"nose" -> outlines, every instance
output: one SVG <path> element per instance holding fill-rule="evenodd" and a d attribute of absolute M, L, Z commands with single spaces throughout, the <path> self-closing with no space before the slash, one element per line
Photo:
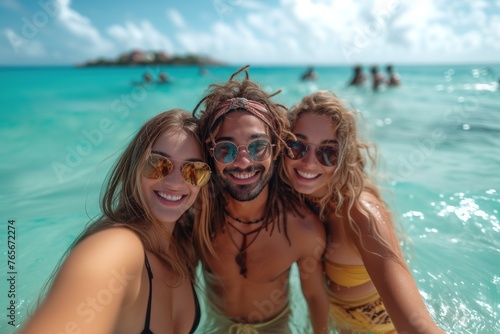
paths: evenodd
<path fill-rule="evenodd" d="M 309 165 L 316 164 L 317 162 L 316 153 L 315 155 L 316 150 L 315 147 L 309 146 L 308 147 L 307 151 L 305 155 L 302 159 L 302 162 L 307 165 Z"/>
<path fill-rule="evenodd" d="M 236 158 L 233 164 L 237 166 L 246 166 L 250 164 L 253 164 L 253 160 L 250 157 L 248 152 L 247 147 L 243 146 L 239 146 Z"/>
<path fill-rule="evenodd" d="M 182 174 L 181 167 L 182 166 L 175 166 L 173 171 L 170 174 L 163 178 L 162 182 L 163 182 L 169 186 L 169 188 L 179 188 L 183 186 L 184 186 L 185 181 Z"/>

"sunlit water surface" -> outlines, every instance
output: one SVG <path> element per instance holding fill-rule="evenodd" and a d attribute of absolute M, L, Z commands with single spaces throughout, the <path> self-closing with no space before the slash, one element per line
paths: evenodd
<path fill-rule="evenodd" d="M 398 89 L 385 89 L 376 93 L 367 88 L 349 88 L 345 85 L 351 75 L 351 67 L 315 68 L 320 78 L 314 82 L 301 82 L 298 78 L 305 68 L 293 67 L 252 67 L 250 76 L 269 92 L 283 90 L 275 99 L 289 107 L 303 96 L 319 89 L 330 89 L 351 103 L 363 116 L 365 137 L 376 142 L 382 160 L 379 166 L 387 200 L 391 205 L 395 217 L 414 244 L 409 263 L 422 296 L 433 318 L 448 333 L 499 333 L 500 237 L 499 211 L 500 207 L 500 92 L 498 86 L 500 66 L 437 66 L 396 68 L 404 84 Z M 92 216 L 98 214 L 99 190 L 112 163 L 138 128 L 148 119 L 161 111 L 173 108 L 192 110 L 210 83 L 225 81 L 236 68 L 210 68 L 204 77 L 196 67 L 163 67 L 173 79 L 173 83 L 146 89 L 131 85 L 132 81 L 140 80 L 145 68 L 78 69 L 74 68 L 0 68 L 0 148 L 1 254 L 0 302 L 5 314 L 0 322 L 0 332 L 9 333 L 14 330 L 8 323 L 9 296 L 7 238 L 9 220 L 15 220 L 16 242 L 16 325 L 25 321 L 28 308 L 35 301 L 40 288 L 65 250 Z M 307 311 L 300 292 L 297 273 L 292 271 L 292 303 L 296 333 L 304 332 L 307 324 L 298 317 Z M 156 78 L 161 68 L 147 68 Z"/>

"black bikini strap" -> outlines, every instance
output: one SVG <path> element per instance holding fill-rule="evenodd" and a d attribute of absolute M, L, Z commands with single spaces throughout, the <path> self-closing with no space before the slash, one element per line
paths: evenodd
<path fill-rule="evenodd" d="M 195 332 L 200 322 L 201 318 L 201 314 L 200 305 L 195 288 L 193 284 L 192 285 L 192 289 L 194 297 L 195 305 L 195 318 L 191 329 L 189 333 L 190 334 L 196 333 Z"/>
<path fill-rule="evenodd" d="M 152 294 L 152 283 L 153 275 L 146 253 L 145 254 L 145 263 L 148 274 L 149 282 L 149 293 L 147 309 L 146 317 L 145 321 L 145 325 L 144 329 L 149 331 L 150 323 L 151 310 Z"/>

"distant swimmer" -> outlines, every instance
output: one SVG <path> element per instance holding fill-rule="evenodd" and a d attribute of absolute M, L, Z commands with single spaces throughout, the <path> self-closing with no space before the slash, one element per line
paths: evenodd
<path fill-rule="evenodd" d="M 153 78 L 149 72 L 145 72 L 143 76 L 143 82 L 144 84 L 148 84 L 153 82 Z"/>
<path fill-rule="evenodd" d="M 374 65 L 374 66 L 371 67 L 372 79 L 372 87 L 374 91 L 377 91 L 380 87 L 382 85 L 386 82 L 386 80 L 383 74 L 382 74 L 378 71 L 378 67 Z"/>
<path fill-rule="evenodd" d="M 168 83 L 172 81 L 167 75 L 167 74 L 163 72 L 162 71 L 159 75 L 158 83 Z"/>
<path fill-rule="evenodd" d="M 386 68 L 389 78 L 387 83 L 389 87 L 390 86 L 399 86 L 401 83 L 399 74 L 395 72 L 392 66 L 393 65 L 388 65 Z"/>
<path fill-rule="evenodd" d="M 354 75 L 352 79 L 349 84 L 349 86 L 358 86 L 363 85 L 366 80 L 366 76 L 365 75 L 362 71 L 362 67 L 360 65 L 356 65 L 354 68 Z"/>
<path fill-rule="evenodd" d="M 155 83 L 154 82 L 152 75 L 149 72 L 145 71 L 142 77 L 142 81 L 132 81 L 132 85 L 137 86 L 147 86 Z"/>
<path fill-rule="evenodd" d="M 141 87 L 153 86 L 153 87 L 159 84 L 169 83 L 173 81 L 169 78 L 167 74 L 161 71 L 158 77 L 158 80 L 154 80 L 152 75 L 148 72 L 145 72 L 142 77 L 142 81 L 134 81 L 131 83 L 135 86 L 143 86 Z"/>
<path fill-rule="evenodd" d="M 314 67 L 310 66 L 305 73 L 301 76 L 301 80 L 304 81 L 312 81 L 316 80 L 318 76 L 317 75 L 315 72 Z"/>

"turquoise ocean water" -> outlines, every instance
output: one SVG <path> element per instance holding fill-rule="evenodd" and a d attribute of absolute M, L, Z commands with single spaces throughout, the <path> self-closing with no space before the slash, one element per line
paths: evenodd
<path fill-rule="evenodd" d="M 422 296 L 435 321 L 449 333 L 500 333 L 500 293 L 500 91 L 498 85 L 500 66 L 396 66 L 402 78 L 403 86 L 374 93 L 367 88 L 347 88 L 346 83 L 351 76 L 351 67 L 316 67 L 319 78 L 316 82 L 302 82 L 298 79 L 305 67 L 251 67 L 250 76 L 269 92 L 283 90 L 275 99 L 289 107 L 303 96 L 318 89 L 329 89 L 351 102 L 361 113 L 366 124 L 367 136 L 377 143 L 382 160 L 380 167 L 385 176 L 387 200 L 391 205 L 396 218 L 413 242 L 413 254 L 410 265 Z M 9 303 L 15 302 L 15 325 L 25 321 L 28 307 L 35 301 L 40 288 L 65 250 L 92 216 L 97 216 L 100 187 L 112 163 L 141 124 L 159 112 L 176 107 L 191 111 L 210 83 L 226 81 L 237 67 L 208 68 L 208 73 L 202 77 L 197 67 L 73 68 L 67 67 L 31 68 L 5 68 L 0 68 L 0 235 L 1 255 L 0 302 L 1 308 L 0 333 L 12 333 Z M 174 79 L 173 83 L 145 88 L 132 85 L 131 81 L 140 80 L 146 69 L 156 77 L 162 69 Z M 15 230 L 15 258 L 9 263 L 8 235 Z M 294 285 L 296 309 L 303 308 L 298 287 Z M 15 281 L 15 297 L 9 296 L 11 276 Z"/>

